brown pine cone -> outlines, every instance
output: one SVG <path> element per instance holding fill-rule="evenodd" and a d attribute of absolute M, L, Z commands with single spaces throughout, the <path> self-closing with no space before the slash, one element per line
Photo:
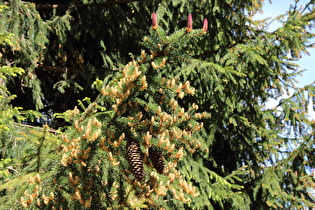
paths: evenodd
<path fill-rule="evenodd" d="M 131 139 L 132 140 L 128 140 L 126 147 L 127 158 L 130 165 L 131 169 L 135 176 L 138 181 L 142 180 L 144 172 L 143 174 L 144 167 L 143 164 L 143 159 L 138 141 Z"/>
<path fill-rule="evenodd" d="M 161 151 L 156 146 L 153 146 L 149 147 L 149 157 L 151 162 L 153 166 L 157 171 L 158 173 L 162 174 L 164 170 L 165 165 L 164 161 L 164 157 Z"/>

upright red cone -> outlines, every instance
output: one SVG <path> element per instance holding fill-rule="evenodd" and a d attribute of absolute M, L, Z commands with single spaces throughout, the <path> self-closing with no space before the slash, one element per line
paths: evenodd
<path fill-rule="evenodd" d="M 188 16 L 187 22 L 187 26 L 186 30 L 188 33 L 192 31 L 192 27 L 193 21 L 192 20 L 192 16 L 190 13 Z"/>
<path fill-rule="evenodd" d="M 152 13 L 152 27 L 155 31 L 158 27 L 158 24 L 157 17 L 156 13 Z"/>
<path fill-rule="evenodd" d="M 206 33 L 208 29 L 208 23 L 207 19 L 204 19 L 203 24 L 203 28 L 202 29 L 204 33 Z"/>

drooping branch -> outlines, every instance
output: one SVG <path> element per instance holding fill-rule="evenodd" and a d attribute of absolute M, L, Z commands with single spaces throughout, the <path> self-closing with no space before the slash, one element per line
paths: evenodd
<path fill-rule="evenodd" d="M 74 6 L 77 8 L 81 8 L 96 7 L 109 7 L 114 5 L 125 4 L 132 2 L 138 1 L 140 0 L 117 0 L 115 1 L 109 1 L 101 3 L 97 3 L 81 4 L 77 4 L 72 6 Z M 35 7 L 39 10 L 43 10 L 60 9 L 66 9 L 70 7 L 73 5 L 60 4 L 39 4 Z"/>

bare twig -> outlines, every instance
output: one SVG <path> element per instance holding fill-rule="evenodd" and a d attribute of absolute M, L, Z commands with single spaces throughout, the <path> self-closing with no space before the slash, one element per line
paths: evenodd
<path fill-rule="evenodd" d="M 41 149 L 44 143 L 45 137 L 46 139 L 46 134 L 48 127 L 49 126 L 45 125 L 43 126 L 44 132 L 42 138 L 40 138 L 40 144 L 38 145 L 37 152 L 37 163 L 36 170 L 39 174 L 41 163 Z"/>
<path fill-rule="evenodd" d="M 46 128 L 35 126 L 28 125 L 19 123 L 13 123 L 14 126 L 19 127 L 24 127 L 36 129 L 43 130 L 45 130 L 49 132 L 54 133 L 56 134 L 58 131 L 54 129 L 50 128 Z"/>
<path fill-rule="evenodd" d="M 51 66 L 41 65 L 43 64 L 38 64 L 37 67 L 38 69 L 43 70 L 47 70 L 57 72 L 63 72 L 67 69 L 69 68 L 64 68 Z"/>

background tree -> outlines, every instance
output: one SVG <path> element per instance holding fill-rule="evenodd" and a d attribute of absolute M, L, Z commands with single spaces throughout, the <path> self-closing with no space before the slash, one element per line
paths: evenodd
<path fill-rule="evenodd" d="M 25 124 L 14 123 L 22 132 L 2 136 L 2 156 L 5 160 L 14 159 L 9 168 L 1 186 L 1 199 L 7 201 L 8 206 L 18 203 L 24 206 L 36 205 L 42 207 L 71 207 L 115 208 L 124 206 L 135 207 L 146 207 L 225 208 L 247 209 L 256 207 L 267 208 L 291 208 L 314 207 L 314 177 L 310 173 L 314 166 L 314 122 L 307 118 L 309 100 L 315 100 L 313 83 L 301 89 L 294 87 L 294 78 L 301 73 L 295 62 L 313 45 L 308 41 L 314 36 L 310 31 L 314 19 L 313 2 L 301 6 L 298 0 L 291 5 L 288 13 L 275 18 L 284 24 L 273 32 L 267 32 L 268 20 L 253 21 L 253 15 L 261 9 L 262 1 L 148 1 L 62 1 L 4 2 L 9 8 L 1 12 L 1 31 L 14 33 L 11 46 L 1 42 L 1 66 L 21 67 L 26 71 L 19 77 L 11 78 L 6 85 L 9 91 L 18 96 L 12 101 L 7 101 L 4 111 L 10 110 L 9 105 L 39 112 L 29 112 L 23 116 L 44 115 L 36 120 L 15 117 L 14 121 Z M 288 98 L 281 100 L 275 109 L 262 108 L 269 98 L 278 99 L 289 91 L 295 92 Z M 208 19 L 208 33 L 201 29 L 190 30 L 191 23 L 187 24 L 186 18 L 189 13 L 193 16 L 193 27 L 202 28 L 204 18 Z M 149 30 L 152 11 L 156 11 L 159 25 Z M 47 124 L 42 129 L 34 126 L 39 124 Z"/>

